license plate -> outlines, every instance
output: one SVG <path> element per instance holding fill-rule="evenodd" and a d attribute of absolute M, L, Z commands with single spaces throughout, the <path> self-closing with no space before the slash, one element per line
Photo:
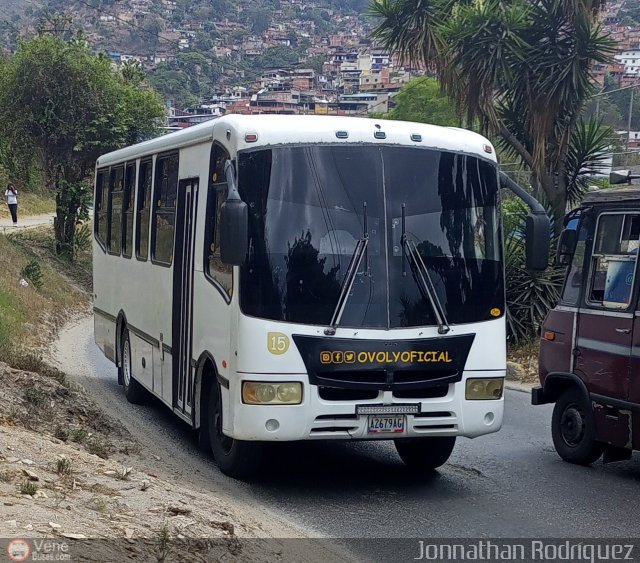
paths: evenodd
<path fill-rule="evenodd" d="M 368 417 L 368 434 L 383 433 L 403 433 L 405 430 L 405 416 L 401 415 L 377 415 Z"/>

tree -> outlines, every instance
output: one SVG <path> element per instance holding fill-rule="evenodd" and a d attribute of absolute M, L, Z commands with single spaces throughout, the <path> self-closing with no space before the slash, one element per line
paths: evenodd
<path fill-rule="evenodd" d="M 381 18 L 374 34 L 388 48 L 408 59 L 423 61 L 437 76 L 444 91 L 455 103 L 468 125 L 478 124 L 483 131 L 497 135 L 506 151 L 523 162 L 531 172 L 533 186 L 543 192 L 556 219 L 556 230 L 561 228 L 561 218 L 566 210 L 570 177 L 575 172 L 567 170 L 567 155 L 585 104 L 594 91 L 591 69 L 593 63 L 608 63 L 614 44 L 603 31 L 597 19 L 602 0 L 430 0 L 373 0 L 372 14 Z"/>
<path fill-rule="evenodd" d="M 395 107 L 384 117 L 395 120 L 412 121 L 444 126 L 458 126 L 460 122 L 454 103 L 443 93 L 436 79 L 429 77 L 421 77 L 413 80 L 399 92 L 395 98 Z"/>
<path fill-rule="evenodd" d="M 5 63 L 0 84 L 0 136 L 16 158 L 37 159 L 44 172 L 47 187 L 54 190 L 56 198 L 55 234 L 57 252 L 74 256 L 76 224 L 86 211 L 92 193 L 86 182 L 92 175 L 96 159 L 102 154 L 141 140 L 155 133 L 165 112 L 162 103 L 155 93 L 127 82 L 120 73 L 112 69 L 109 58 L 93 55 L 82 41 L 68 41 L 51 35 L 43 35 L 20 43 L 17 53 Z"/>

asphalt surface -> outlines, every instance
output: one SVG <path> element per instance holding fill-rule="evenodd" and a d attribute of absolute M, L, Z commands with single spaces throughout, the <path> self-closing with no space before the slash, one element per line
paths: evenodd
<path fill-rule="evenodd" d="M 144 441 L 154 442 L 154 447 L 184 464 L 176 467 L 176 478 L 188 479 L 197 472 L 207 478 L 213 489 L 242 495 L 246 502 L 261 502 L 290 521 L 321 535 L 336 538 L 455 538 L 470 537 L 493 538 L 551 538 L 640 537 L 640 456 L 636 453 L 631 461 L 605 465 L 600 462 L 587 469 L 562 462 L 553 449 L 549 431 L 552 406 L 532 407 L 528 393 L 507 390 L 505 424 L 499 433 L 471 440 L 459 439 L 449 463 L 433 474 L 415 476 L 402 464 L 390 442 L 309 442 L 298 444 L 280 444 L 273 448 L 263 476 L 255 483 L 240 484 L 222 475 L 208 457 L 198 451 L 191 431 L 155 400 L 140 408 L 128 404 L 116 380 L 116 369 L 93 344 L 92 321 L 85 321 L 70 332 L 63 333 L 60 344 L 73 359 L 66 367 Z M 358 555 L 372 561 L 411 561 L 417 554 L 416 542 L 390 543 L 366 541 L 351 545 Z"/>

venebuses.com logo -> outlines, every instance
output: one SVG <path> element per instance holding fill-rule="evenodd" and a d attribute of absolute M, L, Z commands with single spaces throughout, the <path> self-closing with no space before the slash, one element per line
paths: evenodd
<path fill-rule="evenodd" d="M 27 560 L 31 553 L 31 549 L 29 544 L 26 540 L 17 538 L 11 541 L 7 546 L 7 552 L 8 556 L 11 561 L 19 562 L 23 562 Z"/>

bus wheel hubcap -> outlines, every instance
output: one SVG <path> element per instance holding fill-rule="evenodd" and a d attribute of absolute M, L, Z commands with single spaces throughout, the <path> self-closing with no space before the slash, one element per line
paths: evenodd
<path fill-rule="evenodd" d="M 560 428 L 563 439 L 568 446 L 574 447 L 578 446 L 584 437 L 585 431 L 585 424 L 584 417 L 580 409 L 575 405 L 571 405 L 565 409 L 562 415 L 560 423 Z"/>

